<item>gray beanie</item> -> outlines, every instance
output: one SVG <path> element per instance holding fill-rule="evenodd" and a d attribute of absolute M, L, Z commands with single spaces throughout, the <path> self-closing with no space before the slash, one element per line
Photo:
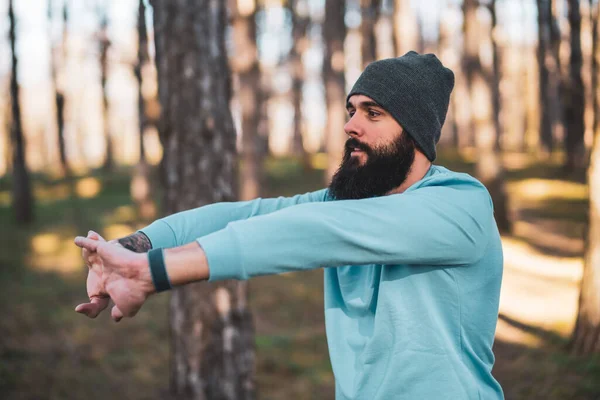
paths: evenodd
<path fill-rule="evenodd" d="M 443 66 L 439 59 L 433 54 L 420 55 L 413 51 L 409 51 L 404 56 L 376 61 L 369 64 L 359 77 L 348 95 L 347 100 L 353 95 L 361 94 L 369 97 L 390 113 L 406 132 L 412 136 L 429 160 L 434 161 L 436 157 L 436 151 L 435 147 L 440 137 L 442 127 L 446 117 L 451 92 L 454 86 L 454 75 L 451 70 Z"/>

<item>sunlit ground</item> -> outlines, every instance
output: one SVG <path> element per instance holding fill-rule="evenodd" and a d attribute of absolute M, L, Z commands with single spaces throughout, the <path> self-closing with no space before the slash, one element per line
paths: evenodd
<path fill-rule="evenodd" d="M 85 274 L 78 249 L 72 243 L 73 237 L 94 229 L 109 239 L 125 235 L 143 226 L 137 209 L 130 199 L 128 170 L 106 177 L 99 173 L 66 181 L 54 181 L 41 177 L 36 178 L 35 193 L 38 200 L 35 224 L 29 228 L 16 227 L 11 223 L 9 185 L 0 179 L 0 313 L 0 397 L 10 399 L 96 399 L 104 398 L 151 399 L 165 398 L 168 387 L 168 295 L 154 296 L 135 319 L 113 324 L 106 315 L 90 321 L 73 312 L 73 307 L 85 298 Z M 587 203 L 587 187 L 578 180 L 562 179 L 557 162 L 536 163 L 527 157 L 509 155 L 506 160 L 511 213 L 515 219 L 514 234 L 503 238 L 505 268 L 495 349 L 496 361 L 494 373 L 504 387 L 507 399 L 600 399 L 600 359 L 592 357 L 573 357 L 565 348 L 575 320 L 582 267 L 583 233 Z M 250 282 L 251 300 L 256 325 L 257 376 L 260 399 L 333 399 L 333 378 L 328 358 L 323 319 L 322 271 L 258 278 Z M 320 170 L 305 172 L 297 161 L 272 159 L 267 162 L 268 180 L 265 196 L 289 195 L 322 187 Z M 437 162 L 456 170 L 473 172 L 472 160 L 447 153 Z M 315 166 L 325 165 L 318 155 L 313 161 Z"/>

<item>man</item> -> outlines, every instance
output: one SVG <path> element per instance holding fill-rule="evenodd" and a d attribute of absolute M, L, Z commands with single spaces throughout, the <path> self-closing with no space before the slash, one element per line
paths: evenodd
<path fill-rule="evenodd" d="M 349 118 L 344 130 L 349 137 L 342 162 L 328 189 L 293 197 L 215 204 L 165 217 L 129 237 L 117 241 L 120 246 L 105 242 L 94 233 L 76 239 L 90 268 L 88 291 L 91 302 L 79 305 L 76 310 L 93 318 L 108 305 L 108 295 L 116 303 L 111 313 L 115 320 L 135 315 L 148 296 L 157 291 L 199 280 L 244 279 L 259 275 L 324 268 L 326 329 L 332 368 L 336 378 L 336 399 L 503 399 L 502 389 L 490 373 L 494 360 L 492 345 L 496 326 L 503 264 L 501 242 L 494 219 L 491 198 L 482 184 L 470 176 L 432 165 L 454 82 L 454 75 L 434 56 L 410 52 L 402 57 L 374 62 L 366 68 L 346 98 Z"/>

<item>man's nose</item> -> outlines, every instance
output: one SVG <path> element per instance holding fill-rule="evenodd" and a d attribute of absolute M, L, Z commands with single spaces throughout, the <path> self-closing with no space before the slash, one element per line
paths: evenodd
<path fill-rule="evenodd" d="M 355 114 L 351 117 L 349 119 L 344 126 L 344 130 L 347 135 L 352 137 L 353 136 L 358 136 L 358 137 L 362 136 L 361 130 L 360 129 L 360 125 Z"/>

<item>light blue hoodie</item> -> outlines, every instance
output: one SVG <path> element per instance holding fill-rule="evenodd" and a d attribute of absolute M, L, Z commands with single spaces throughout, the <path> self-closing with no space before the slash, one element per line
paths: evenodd
<path fill-rule="evenodd" d="M 411 186 L 404 193 L 366 199 L 331 201 L 326 190 L 291 197 L 215 204 L 183 212 L 158 220 L 142 230 L 149 238 L 154 248 L 179 246 L 197 240 L 207 254 L 211 280 L 244 279 L 261 275 L 324 268 L 326 328 L 330 357 L 336 383 L 336 399 L 388 400 L 393 399 L 422 400 L 503 399 L 502 389 L 491 373 L 494 360 L 492 348 L 497 319 L 503 266 L 501 242 L 494 218 L 492 201 L 485 187 L 471 176 L 433 165 L 424 178 Z"/>

